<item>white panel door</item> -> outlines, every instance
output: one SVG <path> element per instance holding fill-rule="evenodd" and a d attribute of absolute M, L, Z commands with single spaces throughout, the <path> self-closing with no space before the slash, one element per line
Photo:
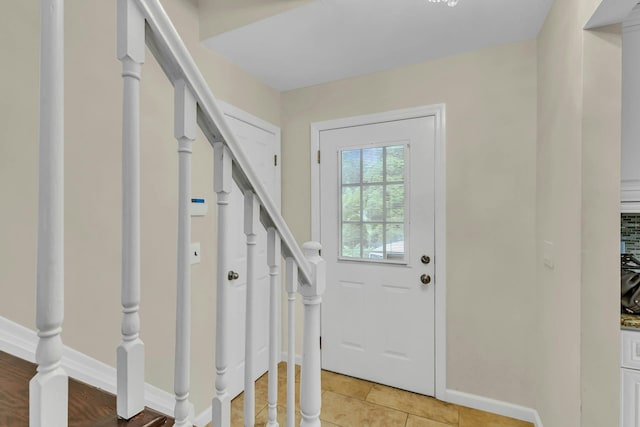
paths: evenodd
<path fill-rule="evenodd" d="M 321 162 L 320 167 L 320 216 L 322 255 L 327 261 L 327 287 L 322 306 L 322 364 L 325 369 L 428 395 L 435 395 L 434 299 L 436 282 L 434 275 L 434 173 L 435 117 L 423 117 L 320 131 Z"/>
<path fill-rule="evenodd" d="M 230 198 L 230 206 L 232 210 L 229 221 L 231 230 L 228 249 L 231 255 L 230 261 L 232 270 L 239 273 L 239 279 L 231 282 L 231 289 L 229 297 L 230 307 L 230 322 L 229 389 L 232 399 L 244 390 L 244 371 L 246 296 L 246 238 L 243 225 L 244 213 L 244 197 L 235 183 Z M 278 128 L 261 121 L 228 105 L 222 104 L 228 122 L 242 146 L 259 178 L 277 205 L 280 206 L 280 166 L 274 162 L 274 156 L 280 156 L 280 133 Z M 256 379 L 268 370 L 269 308 L 269 271 L 266 254 L 267 232 L 262 228 L 258 231 L 256 252 L 257 256 L 256 264 L 257 278 L 256 287 L 258 303 L 256 317 L 255 342 L 254 347 L 259 352 L 255 362 L 256 370 Z"/>

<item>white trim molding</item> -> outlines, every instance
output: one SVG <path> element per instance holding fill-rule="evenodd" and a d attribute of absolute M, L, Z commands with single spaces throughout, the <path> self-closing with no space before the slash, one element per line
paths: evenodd
<path fill-rule="evenodd" d="M 210 406 L 195 416 L 195 417 L 193 422 L 195 426 L 199 426 L 203 427 L 212 422 L 212 406 Z"/>
<path fill-rule="evenodd" d="M 543 425 L 538 412 L 534 409 L 506 402 L 480 396 L 449 389 L 441 400 L 458 405 L 496 414 L 524 421 L 533 423 L 535 427 L 543 427 Z"/>
<path fill-rule="evenodd" d="M 62 366 L 70 377 L 115 395 L 117 391 L 116 376 L 116 368 L 99 361 L 65 345 L 63 349 Z M 37 343 L 37 336 L 35 331 L 0 316 L 0 350 L 33 363 L 35 362 L 35 354 Z M 145 406 L 167 415 L 173 416 L 174 398 L 173 394 L 159 388 L 146 383 L 144 388 Z"/>
<path fill-rule="evenodd" d="M 210 406 L 195 416 L 194 423 L 197 426 L 205 426 L 212 421 L 212 407 Z M 302 356 L 296 353 L 295 360 L 296 365 L 301 365 L 302 361 Z M 287 362 L 287 352 L 283 351 L 281 354 L 281 362 Z"/>
<path fill-rule="evenodd" d="M 116 392 L 116 369 L 67 346 L 63 348 L 62 365 L 70 377 L 113 394 Z M 453 390 L 446 390 L 439 394 L 438 399 L 451 403 L 534 423 L 534 427 L 544 427 L 537 412 L 533 409 L 501 401 Z M 34 331 L 5 318 L 0 315 L 0 350 L 31 362 L 35 362 L 35 351 L 37 344 L 37 335 Z M 174 395 L 168 392 L 149 384 L 145 384 L 145 405 L 155 410 L 173 417 Z M 198 426 L 204 426 L 211 422 L 212 417 L 211 406 L 197 414 L 193 423 Z M 301 355 L 296 355 L 296 364 L 301 364 Z M 283 351 L 281 360 L 286 361 L 287 353 Z"/>
<path fill-rule="evenodd" d="M 621 206 L 621 213 L 640 213 L 640 202 L 636 201 L 622 201 Z"/>
<path fill-rule="evenodd" d="M 328 130 L 384 122 L 431 116 L 435 118 L 435 245 L 436 250 L 435 263 L 435 270 L 437 277 L 437 285 L 435 295 L 435 392 L 437 399 L 445 400 L 446 392 L 446 216 L 446 111 L 445 104 L 436 104 L 373 114 L 311 123 L 310 128 L 311 207 L 312 240 L 320 242 L 320 173 L 317 155 L 320 148 L 320 132 Z"/>
<path fill-rule="evenodd" d="M 224 101 L 217 100 L 218 105 L 226 116 L 233 118 L 246 123 L 251 126 L 255 127 L 269 133 L 273 134 L 275 138 L 275 152 L 277 153 L 278 159 L 276 166 L 276 181 L 274 187 L 276 193 L 272 196 L 279 212 L 281 208 L 281 166 L 282 162 L 281 143 L 281 128 L 252 114 Z"/>
<path fill-rule="evenodd" d="M 621 180 L 621 203 L 630 202 L 636 202 L 640 201 L 640 180 L 634 179 Z"/>
<path fill-rule="evenodd" d="M 297 365 L 301 365 L 302 363 L 302 357 L 300 354 L 296 354 L 295 357 L 295 364 Z M 287 362 L 288 356 L 288 355 L 287 351 L 282 351 L 281 356 L 281 362 Z"/>

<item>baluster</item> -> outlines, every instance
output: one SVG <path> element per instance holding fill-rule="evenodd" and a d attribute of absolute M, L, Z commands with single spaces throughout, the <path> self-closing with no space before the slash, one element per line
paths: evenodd
<path fill-rule="evenodd" d="M 144 345 L 139 336 L 140 328 L 139 308 L 140 300 L 140 123 L 140 103 L 139 98 L 141 70 L 145 52 L 144 39 L 145 24 L 143 16 L 133 2 L 126 0 L 118 0 L 118 17 L 117 42 L 118 58 L 122 63 L 123 91 L 122 171 L 122 264 L 121 301 L 123 314 L 121 327 L 122 341 L 117 349 L 117 413 L 120 418 L 130 419 L 144 409 Z"/>
<path fill-rule="evenodd" d="M 221 142 L 215 142 L 214 147 L 214 190 L 217 195 L 217 269 L 216 324 L 216 338 L 215 342 L 216 372 L 215 386 L 216 394 L 212 402 L 212 425 L 216 427 L 230 427 L 230 398 L 228 392 L 228 379 L 227 375 L 229 354 L 228 348 L 229 344 L 228 336 L 229 300 L 228 255 L 229 225 L 228 221 L 229 209 L 229 197 L 232 187 L 232 157 L 227 147 Z"/>
<path fill-rule="evenodd" d="M 197 105 L 194 97 L 184 80 L 180 79 L 175 84 L 175 136 L 178 142 L 179 162 L 178 228 L 177 290 L 176 309 L 176 336 L 174 389 L 175 393 L 175 427 L 187 427 L 192 425 L 190 419 L 192 407 L 188 399 L 190 387 L 190 374 L 191 294 L 190 271 L 191 273 L 190 257 L 191 225 L 190 206 L 191 194 L 191 166 L 192 144 L 196 137 L 197 115 Z"/>
<path fill-rule="evenodd" d="M 295 308 L 296 294 L 298 286 L 298 267 L 293 257 L 286 257 L 286 286 L 288 297 L 288 320 L 287 324 L 288 336 L 287 369 L 287 410 L 286 427 L 294 427 L 295 423 Z"/>
<path fill-rule="evenodd" d="M 245 369 L 244 392 L 244 427 L 253 427 L 255 422 L 255 351 L 254 347 L 256 301 L 255 300 L 256 295 L 255 291 L 256 285 L 256 248 L 258 227 L 260 227 L 259 216 L 260 207 L 258 199 L 252 191 L 245 192 L 244 207 L 244 231 L 246 235 L 247 255 L 246 304 L 245 347 Z"/>
<path fill-rule="evenodd" d="M 280 345 L 279 344 L 279 320 L 280 316 L 279 303 L 279 290 L 280 288 L 279 275 L 281 252 L 281 241 L 280 236 L 275 228 L 268 228 L 268 242 L 267 255 L 269 268 L 270 282 L 269 323 L 269 360 L 268 383 L 268 427 L 278 427 L 277 416 L 278 376 L 278 366 Z"/>
<path fill-rule="evenodd" d="M 61 336 L 64 313 L 64 85 L 64 6 L 63 0 L 41 0 L 40 106 L 39 181 L 36 304 L 36 325 L 39 337 L 36 351 L 37 373 L 29 383 L 30 415 L 30 427 L 46 425 L 66 426 L 68 410 L 68 377 L 61 364 L 63 346 Z"/>
<path fill-rule="evenodd" d="M 320 256 L 321 245 L 317 242 L 308 242 L 303 245 L 303 252 L 311 268 L 313 284 L 309 285 L 303 285 L 299 287 L 299 292 L 303 296 L 304 312 L 304 324 L 303 347 L 300 388 L 301 392 L 300 403 L 302 420 L 301 427 L 320 427 L 321 395 L 321 364 L 320 341 L 320 315 L 321 297 L 324 292 L 326 284 L 326 270 L 325 262 Z"/>

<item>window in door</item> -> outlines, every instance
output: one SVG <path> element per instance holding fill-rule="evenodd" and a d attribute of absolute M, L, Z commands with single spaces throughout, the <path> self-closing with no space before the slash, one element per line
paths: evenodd
<path fill-rule="evenodd" d="M 344 149 L 339 152 L 341 197 L 340 205 L 340 258 L 346 260 L 405 263 L 405 235 L 408 207 L 408 200 L 405 196 L 406 192 L 406 164 L 405 159 L 408 154 L 408 145 L 396 144 L 352 149 Z"/>

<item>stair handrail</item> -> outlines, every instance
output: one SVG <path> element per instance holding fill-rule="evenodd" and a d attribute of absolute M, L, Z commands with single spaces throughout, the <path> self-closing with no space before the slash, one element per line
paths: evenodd
<path fill-rule="evenodd" d="M 274 202 L 260 181 L 204 78 L 159 0 L 118 0 L 118 58 L 122 61 L 124 89 L 123 132 L 123 149 L 136 158 L 139 142 L 139 91 L 140 67 L 144 60 L 144 45 L 148 46 L 175 89 L 174 135 L 177 140 L 179 157 L 178 262 L 175 377 L 174 382 L 176 427 L 190 427 L 192 407 L 189 401 L 190 317 L 190 274 L 189 265 L 190 223 L 188 198 L 191 184 L 191 149 L 198 125 L 212 146 L 214 155 L 214 189 L 217 200 L 218 259 L 216 307 L 215 395 L 212 400 L 212 424 L 221 427 L 229 427 L 231 423 L 229 385 L 229 282 L 237 278 L 234 271 L 224 272 L 228 265 L 227 254 L 230 183 L 233 178 L 244 194 L 244 230 L 247 248 L 247 267 L 245 325 L 244 402 L 244 426 L 253 427 L 255 418 L 255 353 L 253 349 L 256 287 L 255 268 L 257 259 L 255 250 L 258 221 L 268 230 L 268 261 L 270 282 L 268 426 L 277 426 L 278 338 L 277 302 L 280 255 L 286 259 L 287 269 L 286 280 L 289 336 L 287 358 L 287 427 L 293 427 L 295 406 L 293 379 L 295 375 L 295 309 L 296 293 L 301 295 L 304 311 L 303 348 L 300 375 L 300 405 L 301 427 L 319 427 L 321 406 L 320 306 L 326 282 L 326 264 L 320 255 L 321 245 L 316 242 L 307 242 L 300 248 Z M 143 406 L 139 379 L 130 382 L 132 366 L 143 369 L 142 350 L 139 354 L 132 350 L 131 337 L 139 337 L 139 322 L 136 322 L 139 303 L 139 284 L 133 279 L 127 291 L 123 280 L 123 342 L 119 347 L 124 355 L 118 371 L 123 376 L 122 384 L 129 389 L 118 395 L 118 402 L 135 401 L 138 408 Z M 123 176 L 132 180 L 132 191 L 123 191 L 123 223 L 139 221 L 139 213 L 135 209 L 138 199 L 133 197 L 139 186 L 135 180 L 139 172 L 139 162 L 137 158 L 134 162 L 123 162 Z M 131 229 L 132 241 L 123 242 L 123 249 L 135 252 L 140 230 Z M 134 262 L 129 270 L 139 269 L 139 263 Z M 135 342 L 141 350 L 144 344 L 139 339 Z"/>
<path fill-rule="evenodd" d="M 197 117 L 199 125 L 212 147 L 215 142 L 223 142 L 228 148 L 234 160 L 233 177 L 243 191 L 251 189 L 256 195 L 262 207 L 261 219 L 266 227 L 274 227 L 279 233 L 283 243 L 282 247 L 286 255 L 295 259 L 300 273 L 299 278 L 302 284 L 313 285 L 313 279 L 310 267 L 302 251 L 276 205 L 256 175 L 247 157 L 236 138 L 206 81 L 166 12 L 158 0 L 132 0 L 138 5 L 147 22 L 146 42 L 172 84 L 182 78 L 191 90 L 199 106 Z"/>

